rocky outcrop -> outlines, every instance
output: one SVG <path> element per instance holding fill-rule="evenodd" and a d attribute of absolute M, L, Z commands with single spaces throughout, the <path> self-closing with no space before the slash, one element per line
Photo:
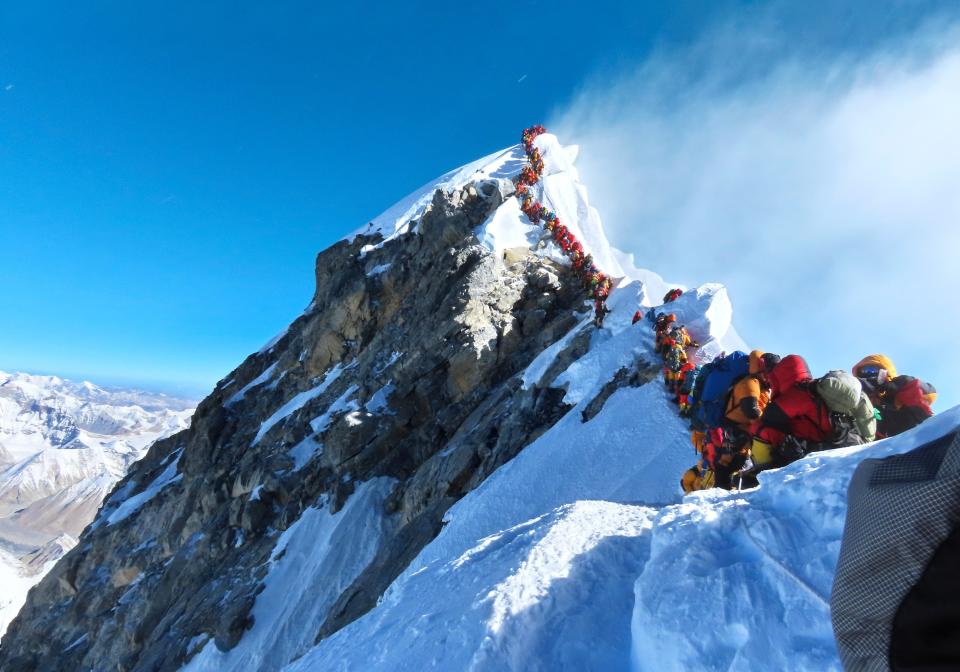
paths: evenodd
<path fill-rule="evenodd" d="M 340 242 L 317 257 L 315 298 L 305 313 L 271 346 L 249 357 L 198 406 L 191 428 L 156 444 L 112 493 L 78 543 L 36 588 L 0 646 L 2 670 L 176 670 L 211 638 L 222 651 L 235 646 L 254 621 L 252 610 L 282 533 L 320 501 L 339 511 L 360 483 L 386 476 L 395 484 L 383 504 L 383 539 L 364 568 L 341 589 L 311 638 L 324 638 L 371 609 L 390 583 L 438 532 L 448 508 L 567 413 L 562 390 L 535 386 L 523 389 L 519 374 L 543 350 L 584 320 L 584 293 L 566 267 L 521 249 L 497 254 L 480 244 L 473 231 L 505 198 L 503 182 L 482 182 L 451 193 L 437 192 L 411 233 L 385 240 L 378 234 Z M 582 338 L 573 340 L 572 349 L 585 347 Z"/>

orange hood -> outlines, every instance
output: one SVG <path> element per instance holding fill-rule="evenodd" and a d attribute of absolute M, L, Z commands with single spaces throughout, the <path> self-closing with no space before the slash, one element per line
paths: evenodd
<path fill-rule="evenodd" d="M 891 359 L 882 354 L 873 354 L 865 357 L 853 367 L 852 372 L 854 376 L 859 376 L 859 371 L 861 367 L 872 365 L 877 366 L 887 371 L 888 379 L 892 379 L 897 377 L 897 373 L 896 368 Z"/>

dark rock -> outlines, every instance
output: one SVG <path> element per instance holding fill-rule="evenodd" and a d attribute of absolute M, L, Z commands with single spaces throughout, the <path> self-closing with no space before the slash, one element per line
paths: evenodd
<path fill-rule="evenodd" d="M 386 475 L 397 482 L 381 513 L 391 521 L 371 564 L 343 587 L 316 636 L 326 637 L 372 608 L 385 589 L 438 532 L 447 509 L 560 419 L 570 408 L 562 402 L 563 391 L 550 388 L 551 380 L 587 347 L 589 329 L 574 337 L 538 385 L 523 390 L 519 376 L 534 357 L 581 322 L 585 294 L 568 269 L 522 249 L 495 256 L 478 242 L 472 231 L 513 191 L 508 181 L 490 180 L 447 194 L 438 191 L 413 232 L 384 242 L 379 233 L 342 241 L 317 256 L 315 293 L 311 305 L 273 345 L 249 357 L 199 405 L 189 430 L 154 444 L 113 492 L 79 542 L 35 588 L 0 644 L 0 670 L 11 671 L 45 669 L 174 671 L 198 651 L 197 642 L 210 637 L 222 651 L 235 646 L 252 623 L 251 611 L 280 533 L 318 502 L 340 511 L 361 482 Z M 105 521 L 126 499 L 148 491 L 176 460 L 176 476 L 125 518 L 110 525 Z M 317 390 L 321 382 L 328 386 L 270 427 L 263 423 L 299 394 Z M 318 448 L 296 470 L 292 449 L 303 441 Z M 273 375 L 239 394 L 273 365 Z M 389 264 L 384 271 L 368 277 L 369 270 Z"/>

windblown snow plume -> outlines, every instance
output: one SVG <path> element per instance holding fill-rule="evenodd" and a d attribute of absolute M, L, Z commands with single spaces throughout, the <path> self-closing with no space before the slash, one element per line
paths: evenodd
<path fill-rule="evenodd" d="M 840 52 L 805 45 L 802 54 L 787 52 L 786 45 L 797 43 L 760 21 L 750 29 L 740 24 L 714 33 L 681 52 L 658 52 L 632 70 L 607 72 L 588 81 L 569 104 L 555 114 L 549 125 L 563 138 L 582 144 L 581 170 L 614 244 L 637 254 L 639 260 L 686 283 L 722 281 L 737 299 L 740 332 L 762 339 L 766 350 L 801 352 L 816 369 L 848 368 L 870 351 L 896 352 L 899 367 L 930 378 L 939 373 L 942 399 L 960 401 L 960 363 L 942 356 L 941 345 L 888 310 L 877 315 L 890 328 L 865 330 L 860 320 L 836 317 L 863 314 L 865 296 L 886 306 L 909 306 L 912 315 L 936 315 L 939 329 L 951 334 L 960 332 L 960 312 L 941 308 L 953 303 L 960 276 L 955 251 L 960 248 L 960 192 L 956 189 L 960 165 L 960 24 L 954 10 L 951 17 L 899 38 Z M 809 326 L 830 324 L 830 339 Z M 909 276 L 912 268 L 918 282 L 904 282 L 900 271 Z M 899 272 L 882 271 L 892 263 Z"/>

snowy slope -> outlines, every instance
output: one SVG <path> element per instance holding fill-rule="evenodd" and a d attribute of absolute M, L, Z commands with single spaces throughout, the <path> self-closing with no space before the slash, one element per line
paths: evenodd
<path fill-rule="evenodd" d="M 633 309 L 651 293 L 642 282 L 626 278 L 610 300 L 612 311 L 603 330 L 594 330 L 588 318 L 563 341 L 586 329 L 592 335 L 589 350 L 552 380 L 543 379 L 564 343 L 548 349 L 522 374 L 526 385 L 562 386 L 573 408 L 555 426 L 451 508 L 443 531 L 393 584 L 375 610 L 318 645 L 287 670 L 333 669 L 338 670 L 472 669 L 477 670 L 631 670 L 633 587 L 650 555 L 652 529 L 663 519 L 670 519 L 672 507 L 656 508 L 680 501 L 678 477 L 694 460 L 686 426 L 666 400 L 660 382 L 615 390 L 598 414 L 584 423 L 581 413 L 617 371 L 640 360 L 654 361 L 652 330 L 646 325 L 630 325 Z M 721 285 L 709 285 L 690 292 L 670 306 L 712 351 L 745 347 L 732 328 L 730 301 Z M 362 654 L 353 644 L 364 640 Z"/>
<path fill-rule="evenodd" d="M 153 441 L 186 428 L 192 413 L 190 402 L 165 396 L 133 391 L 109 391 L 88 382 L 77 384 L 55 377 L 0 373 L 0 454 L 5 463 L 0 464 L 0 516 L 5 516 L 34 502 L 52 496 L 77 483 L 106 476 L 118 480 Z"/>
<path fill-rule="evenodd" d="M 188 427 L 193 403 L 162 394 L 102 388 L 89 382 L 76 383 L 56 377 L 0 373 L 0 569 L 5 596 L 0 607 L 0 636 L 25 598 L 27 590 L 40 579 L 94 517 L 104 497 L 153 441 Z"/>
<path fill-rule="evenodd" d="M 941 415 L 910 434 L 862 448 L 823 453 L 761 476 L 761 487 L 742 493 L 709 492 L 683 498 L 677 480 L 695 460 L 687 426 L 667 400 L 660 381 L 610 386 L 620 373 L 656 366 L 650 323 L 630 324 L 635 309 L 655 306 L 672 285 L 611 246 L 574 166 L 577 150 L 544 133 L 535 140 L 546 166 L 533 195 L 560 218 L 615 283 L 604 328 L 595 330 L 589 313 L 516 376 L 523 391 L 558 387 L 569 410 L 551 427 L 447 510 L 442 530 L 393 581 L 374 608 L 318 643 L 316 639 L 346 588 L 367 571 L 398 522 L 391 496 L 396 482 L 384 476 L 359 483 L 337 508 L 326 497 L 302 510 L 292 508 L 290 527 L 263 533 L 276 544 L 261 566 L 266 578 L 234 648 L 218 649 L 210 625 L 183 631 L 192 658 L 182 668 L 189 671 L 438 670 L 838 670 L 826 601 L 839 550 L 847 482 L 860 459 L 899 452 L 960 426 L 960 408 Z M 137 430 L 172 428 L 186 409 L 147 407 L 130 399 L 116 414 L 98 409 L 111 405 L 92 387 L 71 388 L 68 401 L 42 391 L 62 383 L 0 377 L 0 460 L 11 464 L 0 475 L 0 503 L 21 509 L 0 519 L 0 526 L 21 524 L 18 554 L 0 550 L 0 577 L 15 603 L 30 585 L 23 573 L 8 571 L 13 561 L 46 567 L 72 539 L 60 535 L 43 546 L 38 530 L 52 534 L 62 501 L 92 505 L 142 448 Z M 456 191 L 471 183 L 493 185 L 506 195 L 524 162 L 523 148 L 517 145 L 453 171 L 424 186 L 348 237 L 375 236 L 358 253 L 369 277 L 389 276 L 390 266 L 374 252 L 387 241 L 414 233 L 438 190 Z M 702 345 L 697 356 L 708 360 L 722 351 L 747 348 L 735 330 L 732 301 L 721 284 L 692 288 L 668 307 Z M 535 254 L 570 263 L 521 212 L 515 198 L 508 197 L 476 230 L 477 240 L 504 262 Z M 119 531 L 182 484 L 181 448 L 167 456 L 144 483 L 131 482 L 108 501 L 95 525 Z M 256 452 L 353 365 L 336 364 L 259 415 L 246 448 Z M 226 407 L 240 409 L 276 386 L 285 373 L 270 359 L 222 399 Z M 337 412 L 361 410 L 352 384 L 311 421 L 313 433 L 327 427 Z M 289 451 L 297 473 L 325 448 L 309 434 Z M 390 412 L 390 383 L 364 404 L 367 412 Z M 248 491 L 237 481 L 238 500 L 259 501 L 262 484 Z M 134 579 L 123 599 L 138 599 L 146 589 Z M 33 394 L 57 401 L 28 408 L 22 402 Z M 245 535 L 236 529 L 232 548 L 244 554 Z M 289 332 L 284 330 L 257 354 L 269 353 Z"/>
<path fill-rule="evenodd" d="M 7 626 L 25 601 L 28 591 L 36 582 L 32 576 L 26 574 L 23 570 L 23 563 L 17 556 L 0 546 L 0 585 L 3 589 L 0 593 L 0 631 L 5 631 Z"/>
<path fill-rule="evenodd" d="M 315 606 L 308 611 L 296 600 L 278 606 L 273 593 L 292 595 L 322 587 L 316 567 L 351 567 L 357 540 L 328 544 L 337 519 L 311 512 L 285 532 L 277 548 L 298 549 L 290 561 L 278 553 L 255 609 L 254 627 L 233 650 L 222 654 L 211 641 L 196 641 L 198 655 L 183 669 L 277 669 L 307 653 L 289 669 L 467 669 L 469 660 L 479 669 L 536 669 L 560 669 L 561 661 L 570 658 L 570 669 L 584 669 L 585 660 L 595 660 L 601 669 L 624 668 L 631 648 L 632 587 L 649 549 L 649 534 L 659 511 L 633 502 L 662 505 L 679 500 L 677 478 L 693 459 L 686 430 L 658 383 L 616 390 L 596 417 L 584 423 L 582 411 L 619 369 L 654 360 L 651 329 L 629 324 L 637 305 L 652 306 L 671 286 L 654 273 L 635 268 L 631 257 L 611 248 L 573 165 L 577 148 L 563 148 L 551 134 L 536 139 L 546 162 L 537 197 L 557 212 L 603 269 L 618 278 L 605 330 L 594 331 L 589 317 L 537 358 L 522 375 L 523 386 L 563 387 L 572 409 L 555 426 L 448 511 L 447 524 L 440 536 L 424 549 L 371 612 L 310 651 L 322 611 Z M 383 214 L 360 232 L 378 232 L 386 239 L 412 232 L 436 188 L 453 189 L 474 181 L 505 180 L 520 170 L 523 153 L 517 146 L 445 175 Z M 670 307 L 685 321 L 708 355 L 745 346 L 733 330 L 731 301 L 722 285 L 708 285 L 689 292 Z M 477 230 L 477 238 L 496 254 L 519 250 L 567 262 L 509 198 Z M 618 627 L 605 633 L 605 649 L 576 634 L 597 616 L 589 609 L 591 595 L 604 595 L 605 609 L 618 618 Z M 539 605 L 559 580 L 569 587 L 565 610 L 580 605 L 577 619 L 565 611 L 548 614 Z M 590 339 L 589 349 L 557 376 L 554 361 L 571 340 L 586 333 Z M 375 526 L 360 521 L 352 525 L 376 537 Z M 328 573 L 325 580 L 340 584 L 351 577 Z M 347 505 L 346 519 L 369 507 Z M 348 501 L 370 499 L 365 488 Z M 571 580 L 572 566 L 586 583 Z M 272 371 L 247 386 L 266 383 Z"/>
<path fill-rule="evenodd" d="M 590 328 L 588 319 L 532 363 L 523 376 L 524 386 L 564 386 L 568 403 L 577 405 L 560 422 L 455 505 L 447 514 L 445 527 L 392 585 L 375 609 L 322 642 L 284 669 L 293 672 L 313 670 L 681 670 L 840 669 L 831 632 L 827 599 L 840 544 L 847 482 L 860 459 L 909 450 L 920 442 L 960 427 L 960 409 L 955 409 L 907 435 L 866 447 L 824 453 L 762 476 L 760 488 L 745 493 L 708 492 L 682 500 L 678 477 L 695 460 L 685 424 L 666 400 L 660 382 L 615 390 L 595 417 L 585 422 L 580 412 L 620 368 L 641 360 L 653 361 L 651 328 L 628 323 L 636 306 L 654 306 L 669 287 L 657 274 L 634 267 L 633 259 L 610 247 L 570 163 L 576 152 L 562 150 L 551 135 L 537 138 L 547 167 L 539 195 L 575 233 L 604 269 L 620 279 L 604 329 L 591 333 L 589 350 L 552 380 L 543 380 L 558 355 L 580 331 Z M 669 307 L 703 345 L 701 357 L 746 347 L 732 325 L 732 305 L 722 285 L 707 285 L 690 291 Z M 506 202 L 477 233 L 494 252 L 525 246 L 544 254 L 553 253 L 511 200 Z"/>
<path fill-rule="evenodd" d="M 742 493 L 706 492 L 667 507 L 579 499 L 557 506 L 552 483 L 530 495 L 542 505 L 521 505 L 525 513 L 543 507 L 545 511 L 516 525 L 501 527 L 505 509 L 516 510 L 518 497 L 501 501 L 503 479 L 466 497 L 439 538 L 393 586 L 376 610 L 323 642 L 286 670 L 561 670 L 841 670 L 831 630 L 828 599 L 842 534 L 847 484 L 858 461 L 903 452 L 960 427 L 959 407 L 905 435 L 861 448 L 837 450 L 807 458 L 784 469 L 763 474 L 760 488 Z M 502 469 L 513 479 L 543 478 L 547 471 L 519 458 Z M 562 464 L 577 448 L 556 443 L 552 457 Z M 478 519 L 495 532 L 482 537 L 469 530 L 479 529 Z M 642 468 L 632 474 L 642 481 Z"/>
<path fill-rule="evenodd" d="M 468 183 L 488 179 L 497 180 L 510 178 L 519 172 L 525 161 L 525 155 L 519 145 L 495 153 L 447 173 L 439 178 L 430 182 L 392 206 L 365 226 L 353 232 L 348 238 L 352 239 L 361 234 L 372 235 L 379 233 L 385 242 L 397 236 L 415 231 L 417 221 L 431 202 L 434 194 L 437 190 L 449 191 L 461 188 Z"/>

